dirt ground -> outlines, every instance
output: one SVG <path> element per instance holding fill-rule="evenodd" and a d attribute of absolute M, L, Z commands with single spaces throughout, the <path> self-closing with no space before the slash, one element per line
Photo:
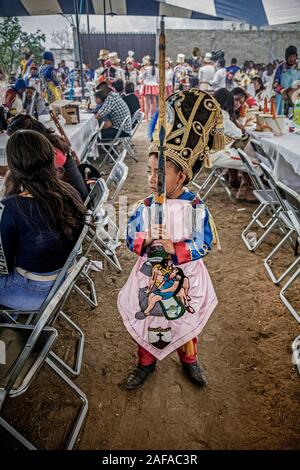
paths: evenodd
<path fill-rule="evenodd" d="M 119 290 L 125 282 L 136 259 L 123 244 L 119 251 L 123 272 L 117 275 L 110 267 L 103 273 L 94 273 L 100 307 L 91 311 L 74 292 L 69 300 L 65 310 L 84 329 L 86 340 L 82 372 L 75 382 L 86 394 L 89 400 L 89 412 L 77 445 L 78 449 L 294 449 L 300 449 L 300 378 L 292 362 L 291 343 L 299 333 L 299 326 L 279 300 L 279 287 L 272 284 L 263 267 L 262 258 L 270 251 L 271 243 L 265 243 L 255 254 L 247 251 L 241 239 L 241 232 L 255 206 L 244 203 L 231 203 L 222 188 L 215 188 L 207 201 L 218 228 L 223 252 L 213 251 L 205 260 L 218 296 L 219 304 L 200 337 L 198 348 L 199 361 L 204 367 L 209 384 L 206 389 L 198 389 L 183 376 L 177 355 L 173 354 L 160 363 L 158 369 L 139 391 L 125 391 L 124 381 L 136 358 L 136 347 L 123 326 L 116 305 Z M 4 413 L 8 420 L 39 448 L 61 448 L 68 427 L 74 418 L 78 401 L 59 381 L 48 368 L 44 368 L 26 394 L 7 403 Z M 139 162 L 128 161 L 130 171 L 122 193 L 132 202 L 146 195 L 147 176 L 146 171 L 146 130 L 143 124 L 135 141 Z M 65 326 L 61 325 L 56 350 L 66 357 L 72 357 L 74 339 Z M 282 264 L 287 256 L 283 255 L 278 262 Z M 298 288 L 293 295 L 298 296 Z"/>

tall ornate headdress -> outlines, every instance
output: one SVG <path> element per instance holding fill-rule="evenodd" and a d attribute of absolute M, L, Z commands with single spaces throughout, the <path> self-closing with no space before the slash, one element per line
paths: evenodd
<path fill-rule="evenodd" d="M 210 150 L 215 151 L 222 150 L 225 144 L 224 140 L 222 112 L 218 103 L 210 94 L 196 89 L 191 89 L 188 91 L 179 91 L 172 95 L 167 100 L 166 148 L 165 153 L 166 159 L 170 160 L 185 171 L 189 179 L 193 179 L 193 169 L 198 161 L 200 164 L 207 156 Z M 158 153 L 159 142 L 158 127 L 157 122 L 152 138 L 152 142 L 149 148 L 149 153 Z"/>

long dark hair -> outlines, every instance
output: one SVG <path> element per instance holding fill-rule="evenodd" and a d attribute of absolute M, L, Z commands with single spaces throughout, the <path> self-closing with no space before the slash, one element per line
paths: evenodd
<path fill-rule="evenodd" d="M 218 102 L 219 103 L 222 110 L 226 111 L 229 115 L 231 120 L 235 122 L 236 121 L 235 117 L 234 108 L 234 99 L 233 95 L 230 91 L 225 88 L 220 88 L 214 93 L 214 97 Z"/>
<path fill-rule="evenodd" d="M 150 58 L 149 63 L 150 66 L 152 66 L 152 68 L 151 72 L 152 76 L 155 76 L 156 72 L 155 66 L 155 62 L 153 58 Z"/>
<path fill-rule="evenodd" d="M 8 124 L 7 134 L 11 135 L 18 130 L 32 130 L 38 132 L 47 138 L 52 145 L 61 151 L 65 154 L 69 154 L 69 149 L 67 144 L 64 139 L 59 136 L 55 132 L 52 128 L 47 128 L 39 121 L 33 117 L 29 115 L 23 114 L 19 114 L 13 118 L 9 125 Z"/>
<path fill-rule="evenodd" d="M 55 230 L 59 230 L 66 236 L 71 239 L 73 238 L 73 230 L 79 227 L 84 221 L 85 208 L 77 194 L 70 185 L 59 180 L 54 165 L 54 149 L 49 140 L 38 132 L 30 130 L 21 130 L 15 132 L 8 141 L 6 149 L 8 166 L 10 171 L 6 181 L 5 196 L 14 195 L 18 195 L 24 191 L 28 192 L 35 200 L 42 209 L 46 216 L 49 227 Z"/>

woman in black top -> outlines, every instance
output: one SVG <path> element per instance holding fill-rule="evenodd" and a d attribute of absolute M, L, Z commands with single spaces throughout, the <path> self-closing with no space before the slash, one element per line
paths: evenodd
<path fill-rule="evenodd" d="M 58 178 L 54 165 L 54 148 L 46 138 L 37 132 L 24 130 L 15 132 L 10 138 L 7 145 L 7 157 L 9 169 L 5 185 L 5 196 L 0 205 L 0 304 L 9 308 L 27 310 L 38 310 L 41 306 L 76 242 L 84 224 L 85 208 L 76 191 L 69 185 Z"/>

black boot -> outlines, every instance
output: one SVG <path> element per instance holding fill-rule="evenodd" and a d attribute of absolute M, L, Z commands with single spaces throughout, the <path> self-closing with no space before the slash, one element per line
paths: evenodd
<path fill-rule="evenodd" d="M 140 387 L 145 381 L 150 374 L 153 373 L 156 367 L 156 363 L 154 363 L 148 366 L 142 366 L 138 364 L 129 375 L 127 380 L 126 387 L 129 390 L 136 389 Z"/>
<path fill-rule="evenodd" d="M 196 385 L 200 387 L 202 387 L 206 386 L 208 382 L 207 381 L 201 368 L 198 362 L 195 362 L 191 364 L 182 363 L 183 370 L 190 380 Z"/>

